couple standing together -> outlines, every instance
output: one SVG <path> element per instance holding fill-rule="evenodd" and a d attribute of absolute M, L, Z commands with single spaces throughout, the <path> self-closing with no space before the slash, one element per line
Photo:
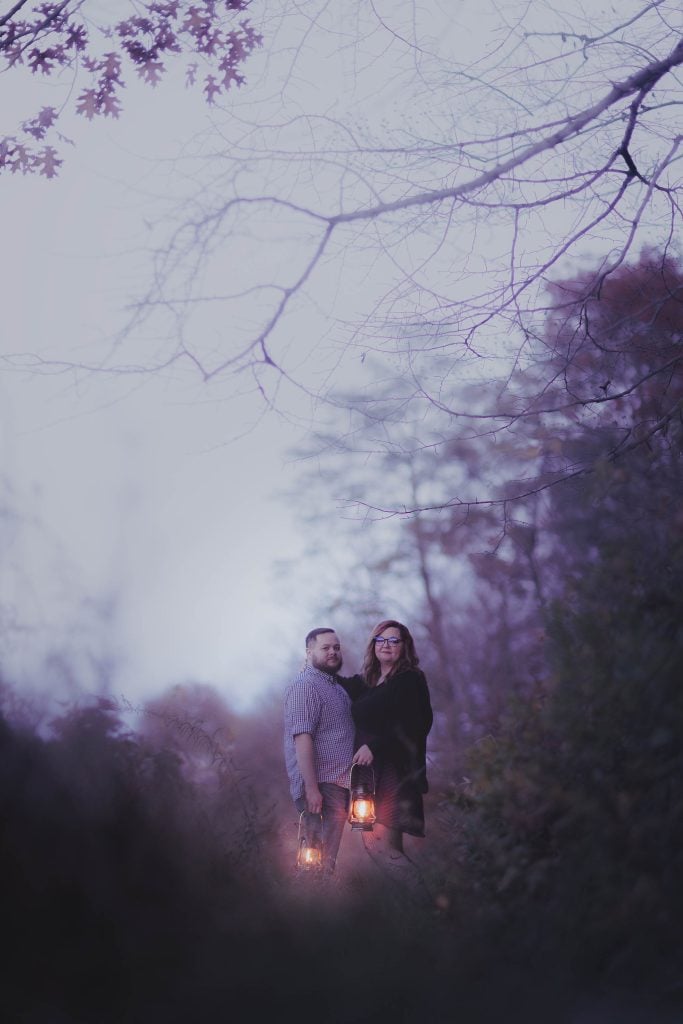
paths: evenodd
<path fill-rule="evenodd" d="M 344 678 L 338 674 L 342 666 L 341 644 L 332 628 L 314 628 L 306 638 L 306 666 L 288 686 L 285 696 L 285 757 L 291 792 L 297 811 L 322 817 L 323 860 L 326 872 L 333 872 L 348 810 L 351 765 L 371 766 L 374 774 L 376 822 L 373 833 L 362 833 L 369 853 L 379 840 L 395 856 L 403 855 L 403 835 L 424 836 L 423 794 L 427 791 L 426 764 L 426 741 L 433 719 L 428 688 L 409 629 L 396 620 L 383 620 L 373 631 L 365 652 L 362 674 Z"/>

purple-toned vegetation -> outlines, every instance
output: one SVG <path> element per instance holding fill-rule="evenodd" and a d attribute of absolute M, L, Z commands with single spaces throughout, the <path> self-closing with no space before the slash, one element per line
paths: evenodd
<path fill-rule="evenodd" d="M 353 1021 L 581 1022 L 666 1024 L 680 1019 L 683 844 L 683 606 L 681 361 L 683 276 L 677 262 L 647 254 L 599 286 L 589 273 L 553 285 L 545 348 L 550 363 L 573 346 L 581 351 L 560 391 L 548 390 L 546 402 L 559 401 L 550 435 L 530 416 L 519 426 L 529 495 L 523 512 L 507 518 L 496 550 L 480 553 L 501 523 L 490 506 L 464 535 L 453 512 L 405 521 L 400 571 L 424 582 L 413 594 L 412 619 L 438 718 L 430 743 L 427 830 L 422 863 L 434 905 L 420 908 L 362 885 L 335 899 L 292 882 L 295 825 L 281 759 L 279 698 L 245 715 L 237 714 L 210 688 L 187 685 L 140 709 L 103 700 L 67 710 L 40 735 L 7 688 L 0 765 L 2 904 L 12 932 L 2 1001 L 12 1021 L 200 1021 L 214 1016 Z M 461 593 L 447 585 L 454 556 L 472 564 L 471 586 Z M 617 398 L 588 407 L 581 395 L 594 395 L 597 382 Z M 535 476 L 529 472 L 528 446 L 539 449 Z M 355 606 L 347 586 L 333 607 Z M 483 465 L 472 445 L 470 472 Z M 387 558 L 384 575 L 398 571 Z"/>
<path fill-rule="evenodd" d="M 5 71 L 24 65 L 36 76 L 70 78 L 74 92 L 73 109 L 90 120 L 99 117 L 118 117 L 122 110 L 126 76 L 132 73 L 154 88 L 162 79 L 170 61 L 184 60 L 187 85 L 201 84 L 207 103 L 213 103 L 232 87 L 242 85 L 245 79 L 239 68 L 261 40 L 245 16 L 251 0 L 199 0 L 195 3 L 167 0 L 163 2 L 125 3 L 127 16 L 120 20 L 98 25 L 91 4 L 69 0 L 40 4 L 24 0 L 0 16 L 0 55 Z M 35 173 L 51 178 L 57 174 L 62 160 L 58 153 L 65 139 L 56 127 L 64 107 L 45 106 L 21 123 L 15 135 L 0 137 L 0 171 Z"/>

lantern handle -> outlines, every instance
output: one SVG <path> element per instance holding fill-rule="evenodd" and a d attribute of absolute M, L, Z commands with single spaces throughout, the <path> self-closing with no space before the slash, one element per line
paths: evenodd
<path fill-rule="evenodd" d="M 321 832 L 321 843 L 322 841 L 322 830 L 324 823 L 322 812 L 321 812 L 316 815 L 304 809 L 300 813 L 298 826 L 297 845 L 300 843 L 303 818 L 305 814 L 309 814 L 312 818 L 314 816 L 320 818 Z"/>
<path fill-rule="evenodd" d="M 369 768 L 372 774 L 372 790 L 373 796 L 376 788 L 375 783 L 375 776 L 374 769 L 372 765 L 359 765 L 357 762 L 351 765 L 349 776 L 349 790 L 353 789 L 353 768 Z"/>

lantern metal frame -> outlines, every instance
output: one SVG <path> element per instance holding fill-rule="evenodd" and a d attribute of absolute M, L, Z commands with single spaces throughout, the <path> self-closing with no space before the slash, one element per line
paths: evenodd
<path fill-rule="evenodd" d="M 324 847 L 323 836 L 323 814 L 314 815 L 304 810 L 300 812 L 299 818 L 297 838 L 297 850 L 296 863 L 297 869 L 304 872 L 317 873 L 323 870 Z M 302 828 L 304 816 L 307 814 L 311 817 L 319 817 L 320 821 L 320 837 L 318 843 L 310 843 L 306 835 L 302 838 Z M 304 850 L 315 851 L 317 855 L 316 859 L 309 860 L 304 858 L 303 853 Z"/>
<path fill-rule="evenodd" d="M 349 811 L 348 820 L 353 830 L 371 831 L 376 820 L 375 805 L 375 773 L 371 765 L 360 765 L 356 763 L 351 766 L 349 778 Z M 369 769 L 372 775 L 372 781 L 371 788 L 362 782 L 354 788 L 353 782 L 353 768 Z M 354 813 L 354 803 L 356 799 L 366 799 L 370 804 L 370 814 L 363 819 L 355 818 Z M 354 797 L 354 789 L 356 793 Z"/>

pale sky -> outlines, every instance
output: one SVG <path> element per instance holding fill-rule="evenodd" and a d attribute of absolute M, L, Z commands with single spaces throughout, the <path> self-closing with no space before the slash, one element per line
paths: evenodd
<path fill-rule="evenodd" d="M 262 409 L 254 402 L 223 396 L 193 379 L 117 377 L 53 372 L 46 375 L 8 369 L 0 375 L 0 419 L 5 525 L 12 558 L 3 562 L 0 597 L 11 624 L 0 649 L 6 677 L 30 689 L 60 689 L 60 671 L 42 664 L 54 650 L 72 660 L 86 690 L 95 682 L 83 650 L 114 661 L 113 689 L 134 701 L 187 678 L 211 683 L 234 700 L 282 682 L 314 614 L 305 596 L 273 578 L 276 560 L 296 557 L 302 542 L 295 515 L 276 495 L 295 483 L 285 450 L 297 437 L 276 415 L 260 420 Z M 134 250 L 144 237 L 145 192 L 155 189 L 155 156 L 173 154 L 207 114 L 201 96 L 165 86 L 156 91 L 135 89 L 121 121 L 80 126 L 77 148 L 65 150 L 66 163 L 58 180 L 4 178 L 0 201 L 4 240 L 2 354 L 34 352 L 42 357 L 95 362 L 121 318 L 119 308 L 130 296 L 147 258 Z M 89 602 L 106 603 L 113 599 L 109 618 L 100 623 Z"/>
<path fill-rule="evenodd" d="M 134 701 L 189 678 L 208 682 L 236 701 L 281 683 L 301 653 L 304 633 L 321 622 L 315 598 L 291 569 L 284 580 L 277 577 L 277 562 L 297 560 L 306 538 L 297 503 L 282 501 L 282 491 L 296 489 L 296 471 L 287 454 L 302 432 L 274 413 L 266 415 L 257 395 L 237 396 L 234 387 L 207 386 L 189 372 L 144 377 L 13 369 L 11 360 L 0 378 L 0 424 L 10 558 L 2 567 L 0 598 L 8 619 L 0 654 L 7 678 L 23 688 L 61 692 L 70 675 L 86 692 L 99 684 L 95 662 L 110 664 L 112 690 Z M 76 144 L 64 147 L 65 162 L 57 179 L 5 178 L 0 197 L 4 244 L 2 354 L 36 354 L 40 359 L 98 364 L 124 320 L 121 308 L 135 296 L 150 267 L 148 224 L 167 195 L 188 193 L 187 162 L 207 140 L 193 141 L 215 122 L 198 91 L 185 90 L 180 72 L 152 90 L 129 81 L 119 121 L 66 119 L 61 128 Z M 289 87 L 320 110 L 368 98 L 346 96 L 344 71 L 351 54 L 335 57 L 336 38 L 326 35 L 327 55 L 312 49 Z M 265 48 L 245 70 L 250 82 L 239 94 L 241 132 L 253 112 L 279 114 L 280 85 L 293 53 L 275 54 L 270 35 Z M 319 336 L 330 327 L 329 309 L 323 300 L 295 323 L 288 347 L 292 364 L 299 370 L 322 349 Z M 8 125 L 60 96 L 58 82 L 13 78 L 13 102 L 2 106 Z M 217 279 L 263 269 L 263 254 L 245 238 L 237 256 L 217 261 Z M 227 324 L 210 310 L 201 312 L 199 335 L 208 346 L 222 346 Z M 123 362 L 144 361 L 157 342 L 143 331 L 128 338 Z M 312 386 L 341 371 L 333 345 L 320 365 L 311 365 Z M 311 412 L 307 398 L 293 394 L 283 400 L 289 415 L 307 422 Z M 288 264 L 295 252 L 286 237 L 281 248 L 271 247 L 276 267 Z M 332 304 L 336 287 L 335 270 L 321 290 Z M 324 562 L 316 576 L 324 593 L 326 568 Z M 334 495 L 325 514 L 335 515 Z"/>
<path fill-rule="evenodd" d="M 110 354 L 121 367 L 144 363 L 168 351 L 170 320 L 142 324 L 117 344 L 126 306 L 149 278 L 152 248 L 168 238 L 175 197 L 195 215 L 209 193 L 214 202 L 231 175 L 238 173 L 242 195 L 275 194 L 325 210 L 372 202 L 372 184 L 347 165 L 352 129 L 371 152 L 373 141 L 430 138 L 442 156 L 417 167 L 385 164 L 387 191 L 434 186 L 450 166 L 450 141 L 485 116 L 493 127 L 500 99 L 494 87 L 479 91 L 475 72 L 458 80 L 457 93 L 470 89 L 481 105 L 452 124 L 450 67 L 506 42 L 506 17 L 524 10 L 545 31 L 585 30 L 595 8 L 582 4 L 511 5 L 470 0 L 404 6 L 424 23 L 393 20 L 396 9 L 389 1 L 361 7 L 358 23 L 348 16 L 349 6 L 317 2 L 293 7 L 283 0 L 281 19 L 272 1 L 265 5 L 266 47 L 244 67 L 249 83 L 218 112 L 208 111 L 199 91 L 184 90 L 181 70 L 154 90 L 129 83 L 118 122 L 65 120 L 61 129 L 73 139 L 58 180 L 4 178 L 0 195 L 4 255 L 0 353 L 11 357 L 0 376 L 3 546 L 9 552 L 0 577 L 0 612 L 5 619 L 0 651 L 6 677 L 28 688 L 58 688 L 70 665 L 85 690 L 97 684 L 96 661 L 111 666 L 111 689 L 135 701 L 189 677 L 211 683 L 236 700 L 283 683 L 311 626 L 320 624 L 309 573 L 277 579 L 277 562 L 298 559 L 306 541 L 296 467 L 287 454 L 314 415 L 325 413 L 302 393 L 283 386 L 276 398 L 285 415 L 267 414 L 248 375 L 208 385 L 185 364 L 155 375 L 30 370 L 24 355 L 93 366 Z M 510 241 L 494 218 L 482 218 L 475 236 L 458 227 L 443 245 L 426 212 L 423 229 L 383 226 L 384 251 L 371 224 L 359 230 L 347 255 L 343 232 L 306 293 L 282 322 L 275 341 L 282 364 L 315 391 L 331 381 L 373 387 L 362 345 L 343 354 L 344 331 L 392 293 L 393 282 L 429 260 L 426 284 L 457 297 L 452 270 L 459 257 L 476 282 L 497 259 L 507 267 Z M 277 292 L 247 290 L 264 278 L 286 284 L 310 255 L 312 221 L 255 207 L 223 226 L 224 236 L 197 279 L 204 294 L 247 292 L 250 301 L 198 303 L 187 324 L 194 344 L 209 367 L 257 329 L 265 306 Z M 3 80 L 2 128 L 61 98 L 59 83 L 9 73 Z M 297 138 L 308 153 L 323 139 L 331 146 L 327 170 L 297 154 Z M 418 28 L 425 50 L 406 48 L 400 34 Z M 323 593 L 329 565 L 323 558 L 312 574 Z M 263 141 L 282 148 L 276 161 L 259 158 Z M 321 515 L 333 518 L 344 480 Z M 555 239 L 551 214 L 543 212 L 546 243 Z M 585 93 L 605 90 L 601 74 Z M 252 131 L 257 120 L 268 125 L 268 135 Z M 414 83 L 408 103 L 401 83 Z M 166 200 L 169 220 L 157 220 Z M 447 61 L 434 63 L 429 48 Z M 285 503 L 285 489 L 298 495 Z"/>

